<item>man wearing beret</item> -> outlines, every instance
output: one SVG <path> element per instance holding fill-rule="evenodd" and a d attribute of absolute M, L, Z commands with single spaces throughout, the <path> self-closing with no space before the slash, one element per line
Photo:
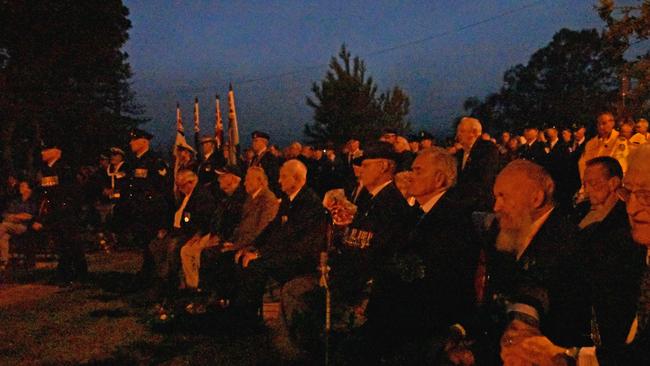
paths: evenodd
<path fill-rule="evenodd" d="M 55 243 L 59 259 L 57 269 L 58 281 L 67 284 L 73 281 L 84 280 L 87 275 L 87 264 L 83 246 L 78 236 L 80 229 L 80 221 L 78 216 L 80 204 L 78 195 L 79 189 L 75 189 L 75 177 L 70 167 L 61 161 L 62 151 L 55 141 L 43 142 L 41 153 L 43 164 L 39 172 L 41 201 L 39 205 L 39 213 L 37 221 L 42 224 L 42 228 Z M 36 229 L 41 229 L 41 225 L 37 225 Z"/>
<path fill-rule="evenodd" d="M 272 154 L 271 154 L 268 148 L 270 137 L 267 133 L 259 131 L 254 131 L 252 134 L 252 149 L 255 155 L 249 165 L 249 167 L 255 166 L 259 166 L 263 168 L 268 178 L 270 187 L 276 196 L 280 196 L 281 192 L 278 182 L 279 166 L 279 160 Z"/>
<path fill-rule="evenodd" d="M 140 271 L 141 279 L 146 281 L 152 279 L 154 268 L 153 257 L 149 249 L 148 244 L 160 231 L 166 227 L 170 216 L 171 198 L 171 180 L 172 173 L 167 165 L 157 154 L 150 150 L 150 141 L 154 135 L 135 127 L 130 134 L 130 147 L 133 154 L 129 163 L 129 183 L 128 204 L 130 215 L 130 231 L 133 236 L 134 244 L 143 249 L 143 263 Z"/>

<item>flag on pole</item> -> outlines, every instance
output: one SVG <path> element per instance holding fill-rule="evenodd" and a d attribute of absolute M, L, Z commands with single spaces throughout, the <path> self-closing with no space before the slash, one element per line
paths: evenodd
<path fill-rule="evenodd" d="M 216 108 L 215 113 L 215 136 L 217 147 L 218 148 L 220 148 L 223 142 L 223 124 L 221 112 L 220 107 L 220 99 L 218 94 L 216 95 L 215 108 Z"/>
<path fill-rule="evenodd" d="M 228 157 L 229 163 L 234 165 L 237 164 L 237 153 L 239 145 L 239 140 L 238 123 L 236 113 L 234 91 L 231 83 L 229 86 L 228 98 L 229 108 L 229 152 Z"/>
<path fill-rule="evenodd" d="M 195 99 L 194 106 L 194 131 L 195 133 L 199 133 L 200 132 L 199 121 L 199 104 L 197 96 Z"/>
<path fill-rule="evenodd" d="M 176 110 L 176 114 L 177 132 L 183 134 L 184 134 L 183 122 L 182 121 L 181 111 L 178 101 L 177 103 Z"/>

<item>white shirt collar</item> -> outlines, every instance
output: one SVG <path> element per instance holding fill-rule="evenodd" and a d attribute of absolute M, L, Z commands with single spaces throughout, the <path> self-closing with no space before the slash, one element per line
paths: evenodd
<path fill-rule="evenodd" d="M 373 198 L 387 186 L 392 183 L 392 180 L 390 180 L 377 187 L 371 191 L 370 192 Z"/>
<path fill-rule="evenodd" d="M 51 168 L 59 159 L 60 158 L 57 158 L 51 161 L 51 162 L 47 164 L 49 168 L 50 167 Z"/>
<path fill-rule="evenodd" d="M 257 197 L 262 190 L 262 188 L 260 188 L 254 192 L 253 193 L 252 195 L 251 193 L 251 198 L 254 199 Z"/>
<path fill-rule="evenodd" d="M 427 213 L 431 210 L 444 194 L 447 190 L 443 191 L 439 193 L 430 198 L 427 202 L 422 205 L 421 204 L 421 209 L 426 213 Z"/>
<path fill-rule="evenodd" d="M 148 152 L 149 149 L 147 149 L 141 153 L 136 155 L 137 158 L 141 158 L 146 152 Z"/>
<path fill-rule="evenodd" d="M 294 193 L 288 196 L 289 197 L 289 201 L 292 202 L 302 189 L 302 188 L 300 189 Z"/>

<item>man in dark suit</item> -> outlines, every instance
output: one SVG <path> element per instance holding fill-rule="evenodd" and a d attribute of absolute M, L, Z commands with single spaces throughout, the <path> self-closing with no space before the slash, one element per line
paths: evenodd
<path fill-rule="evenodd" d="M 518 154 L 520 159 L 528 160 L 541 165 L 545 164 L 547 152 L 546 147 L 544 142 L 540 141 L 539 134 L 539 130 L 533 126 L 529 126 L 524 129 L 524 136 L 527 142 L 519 147 Z"/>
<path fill-rule="evenodd" d="M 650 187 L 650 146 L 643 146 L 630 156 L 627 174 L 624 180 L 624 186 L 619 189 L 619 195 L 627 204 L 627 213 L 631 228 L 632 239 L 643 249 L 645 260 L 641 267 L 640 281 L 635 281 L 628 275 L 623 283 L 616 283 L 616 286 L 622 286 L 627 289 L 634 287 L 636 291 L 624 291 L 623 299 L 602 299 L 609 302 L 620 302 L 615 308 L 609 308 L 609 312 L 600 314 L 607 318 L 598 320 L 598 325 L 606 325 L 600 331 L 607 331 L 610 337 L 606 339 L 602 333 L 600 342 L 595 342 L 597 347 L 569 347 L 559 345 L 545 337 L 536 337 L 532 338 L 522 337 L 512 349 L 512 355 L 526 362 L 546 363 L 566 359 L 579 364 L 602 365 L 650 365 L 650 325 L 648 321 L 650 316 L 650 263 L 648 253 L 650 245 L 650 191 L 646 188 Z M 632 259 L 626 267 L 635 266 Z M 595 302 L 593 306 L 602 305 L 602 302 Z M 530 349 L 536 349 L 532 355 Z M 624 267 L 618 271 L 626 271 Z M 620 294 L 619 289 L 614 291 Z"/>
<path fill-rule="evenodd" d="M 394 286 L 390 288 L 393 305 L 394 332 L 391 336 L 391 345 L 395 347 L 406 344 L 415 345 L 420 352 L 397 352 L 393 357 L 402 364 L 431 364 L 432 339 L 444 339 L 453 324 L 466 323 L 467 318 L 473 311 L 475 299 L 474 283 L 479 247 L 472 232 L 471 213 L 462 205 L 453 188 L 456 180 L 456 162 L 454 157 L 441 148 L 433 147 L 419 153 L 412 166 L 412 180 L 409 187 L 409 195 L 414 196 L 419 204 L 419 213 L 416 224 L 402 244 L 398 252 L 395 271 L 397 279 Z"/>
<path fill-rule="evenodd" d="M 213 197 L 207 189 L 199 184 L 198 176 L 191 170 L 179 170 L 176 175 L 176 184 L 182 198 L 172 217 L 172 223 L 168 229 L 160 232 L 157 239 L 152 241 L 149 246 L 154 258 L 159 279 L 171 286 L 170 290 L 173 290 L 173 286 L 178 283 L 176 276 L 180 268 L 180 247 L 193 236 L 199 237 L 208 232 L 211 215 L 215 208 Z"/>
<path fill-rule="evenodd" d="M 278 196 L 282 193 L 278 184 L 279 161 L 270 151 L 268 148 L 270 137 L 267 133 L 259 131 L 254 131 L 252 134 L 252 149 L 255 154 L 248 167 L 259 166 L 263 168 L 269 180 L 269 184 L 272 191 Z"/>
<path fill-rule="evenodd" d="M 275 218 L 254 241 L 252 246 L 238 251 L 235 256 L 235 260 L 242 265 L 241 281 L 239 284 L 238 293 L 233 300 L 233 305 L 239 309 L 238 314 L 248 320 L 257 320 L 266 281 L 271 278 L 283 284 L 296 277 L 314 273 L 317 267 L 319 254 L 325 247 L 326 230 L 325 213 L 320 201 L 316 194 L 306 186 L 307 169 L 299 160 L 288 160 L 281 168 L 279 181 L 283 194 L 279 210 Z"/>
<path fill-rule="evenodd" d="M 242 209 L 246 196 L 242 181 L 242 173 L 237 165 L 227 165 L 216 171 L 220 192 L 213 211 L 210 215 L 209 230 L 202 233 L 206 235 L 195 235 L 182 246 L 180 253 L 187 288 L 195 289 L 199 286 L 199 267 L 201 270 L 203 279 L 210 276 L 214 271 L 214 267 L 218 267 L 216 260 L 220 255 L 222 247 L 218 245 L 229 239 L 240 222 L 242 217 Z"/>
<path fill-rule="evenodd" d="M 492 187 L 499 169 L 499 156 L 498 149 L 495 144 L 490 141 L 479 139 L 482 133 L 482 127 L 480 121 L 474 118 L 468 117 L 463 117 L 460 122 L 457 129 L 457 139 L 463 148 L 456 153 L 458 168 L 458 176 L 457 189 L 461 197 L 467 201 L 468 207 L 474 211 L 489 211 L 492 206 L 494 198 L 492 194 Z"/>
<path fill-rule="evenodd" d="M 591 287 L 594 316 L 592 320 L 592 337 L 598 346 L 608 348 L 618 348 L 624 344 L 631 324 L 636 314 L 638 283 L 642 271 L 644 258 L 638 245 L 634 243 L 630 235 L 630 226 L 626 211 L 626 204 L 618 198 L 617 192 L 621 187 L 623 175 L 622 168 L 616 159 L 609 157 L 598 157 L 587 161 L 584 178 L 585 192 L 589 199 L 590 209 L 580 223 L 581 230 L 579 236 L 585 259 L 585 268 Z"/>
<path fill-rule="evenodd" d="M 567 211 L 572 207 L 572 199 L 577 190 L 573 186 L 570 180 L 569 163 L 570 158 L 569 148 L 565 142 L 559 138 L 558 130 L 554 125 L 544 130 L 547 137 L 546 149 L 547 153 L 543 165 L 549 173 L 556 184 L 555 199 L 560 209 Z"/>
<path fill-rule="evenodd" d="M 512 305 L 507 308 L 512 320 L 502 338 L 501 355 L 506 364 L 518 356 L 511 351 L 515 338 L 512 333 L 526 331 L 535 334 L 544 334 L 555 343 L 565 347 L 589 345 L 590 306 L 587 282 L 575 261 L 579 253 L 575 236 L 577 229 L 555 207 L 553 201 L 554 183 L 550 176 L 541 166 L 525 160 L 516 160 L 506 166 L 496 179 L 494 190 L 496 200 L 494 209 L 499 223 L 499 233 L 496 240 L 496 249 L 514 255 L 515 269 L 508 277 L 512 287 L 508 296 Z"/>

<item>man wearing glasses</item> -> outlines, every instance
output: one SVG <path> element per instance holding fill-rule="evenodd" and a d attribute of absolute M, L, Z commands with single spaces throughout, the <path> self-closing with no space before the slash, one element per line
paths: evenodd
<path fill-rule="evenodd" d="M 641 267 L 640 279 L 631 283 L 606 284 L 606 286 L 623 286 L 630 285 L 635 291 L 628 295 L 631 301 L 621 302 L 618 312 L 631 312 L 630 316 L 618 321 L 623 323 L 623 335 L 620 339 L 609 342 L 595 340 L 596 347 L 575 348 L 565 348 L 557 346 L 544 336 L 528 336 L 522 332 L 509 334 L 514 343 L 509 347 L 502 348 L 501 354 L 504 359 L 519 360 L 547 365 L 564 365 L 568 364 L 587 365 L 650 365 L 650 261 L 648 249 L 650 245 L 650 145 L 642 145 L 628 158 L 628 170 L 621 187 L 616 191 L 621 200 L 626 202 L 632 240 L 642 248 L 645 260 Z M 611 313 L 601 314 L 600 322 L 611 322 L 613 317 L 618 316 Z M 618 271 L 628 271 L 628 269 L 619 267 Z M 608 295 L 610 301 L 616 301 Z"/>

